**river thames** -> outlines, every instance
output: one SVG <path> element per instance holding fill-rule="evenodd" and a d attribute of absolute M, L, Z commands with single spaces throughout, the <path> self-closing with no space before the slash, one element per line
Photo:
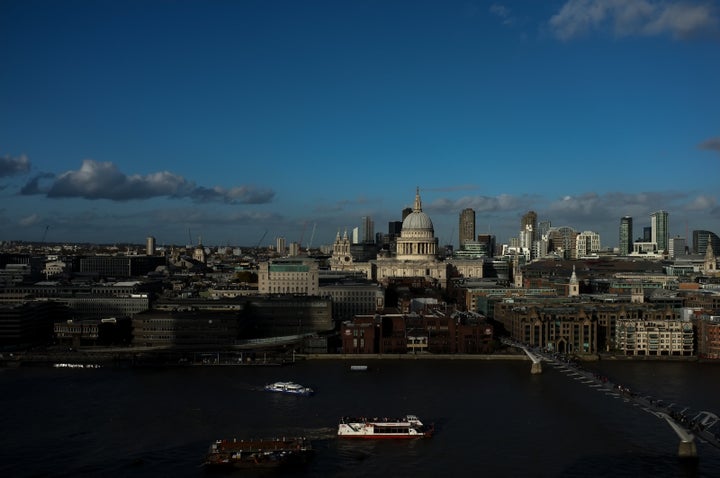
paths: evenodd
<path fill-rule="evenodd" d="M 677 458 L 679 438 L 664 421 L 619 398 L 574 380 L 546 363 L 542 374 L 531 375 L 529 361 L 443 360 L 308 360 L 285 366 L 203 366 L 179 368 L 140 368 L 63 369 L 30 367 L 0 369 L 1 398 L 0 477 L 195 477 L 209 475 L 201 465 L 209 444 L 216 439 L 305 435 L 316 449 L 312 461 L 299 468 L 265 473 L 261 476 L 336 477 L 380 476 L 411 477 L 485 476 L 490 477 L 641 477 L 720 477 L 720 450 L 706 443 L 697 443 L 699 459 L 688 462 Z M 583 366 L 639 392 L 692 408 L 720 413 L 720 365 L 691 362 L 603 361 Z M 397 416 L 411 413 L 436 426 L 433 438 L 405 441 L 340 441 L 334 436 L 340 416 Z M 310 398 L 264 392 L 264 384 L 281 380 L 295 381 L 317 390 Z M 368 364 L 366 372 L 350 371 L 350 364 Z M 245 470 L 228 475 L 249 475 Z"/>

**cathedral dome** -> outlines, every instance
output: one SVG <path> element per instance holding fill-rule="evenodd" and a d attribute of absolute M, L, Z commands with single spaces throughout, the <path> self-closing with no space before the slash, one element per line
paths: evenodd
<path fill-rule="evenodd" d="M 402 226 L 402 231 L 417 230 L 426 230 L 433 231 L 434 229 L 433 224 L 429 216 L 425 213 L 421 211 L 416 210 L 409 214 L 404 220 Z"/>
<path fill-rule="evenodd" d="M 417 237 L 419 233 L 425 233 L 420 235 L 431 237 L 434 235 L 434 229 L 433 224 L 429 216 L 422 211 L 422 204 L 418 188 L 415 199 L 413 210 L 403 221 L 401 235 L 406 237 L 411 236 Z"/>

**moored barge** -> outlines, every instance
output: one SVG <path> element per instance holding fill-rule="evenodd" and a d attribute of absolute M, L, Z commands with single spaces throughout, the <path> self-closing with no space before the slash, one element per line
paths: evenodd
<path fill-rule="evenodd" d="M 217 468 L 270 468 L 288 465 L 305 463 L 313 452 L 310 442 L 304 437 L 283 437 L 279 438 L 244 440 L 217 440 L 211 444 L 204 463 L 206 467 Z"/>

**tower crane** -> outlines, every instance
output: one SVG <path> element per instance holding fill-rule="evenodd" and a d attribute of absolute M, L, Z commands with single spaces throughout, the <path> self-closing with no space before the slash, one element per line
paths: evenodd
<path fill-rule="evenodd" d="M 260 245 L 266 236 L 268 231 L 267 229 L 266 229 L 261 237 L 257 243 L 255 247 L 255 249 L 257 249 L 261 246 Z"/>
<path fill-rule="evenodd" d="M 316 223 L 314 223 L 309 242 L 307 248 L 308 252 L 311 249 L 315 233 L 316 229 Z"/>

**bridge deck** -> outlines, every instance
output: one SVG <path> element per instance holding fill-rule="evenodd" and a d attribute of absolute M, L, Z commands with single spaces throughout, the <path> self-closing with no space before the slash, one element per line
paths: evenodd
<path fill-rule="evenodd" d="M 562 373 L 588 386 L 615 398 L 621 398 L 626 402 L 639 407 L 643 410 L 667 421 L 682 441 L 691 441 L 696 437 L 702 441 L 720 449 L 720 430 L 716 433 L 715 426 L 720 420 L 716 414 L 706 411 L 694 412 L 688 407 L 682 408 L 673 403 L 667 404 L 663 401 L 647 395 L 640 394 L 627 387 L 611 382 L 608 378 L 584 369 L 578 364 L 564 356 L 553 354 L 506 339 L 501 340 L 507 345 L 522 349 L 535 364 L 536 360 L 546 362 Z"/>

